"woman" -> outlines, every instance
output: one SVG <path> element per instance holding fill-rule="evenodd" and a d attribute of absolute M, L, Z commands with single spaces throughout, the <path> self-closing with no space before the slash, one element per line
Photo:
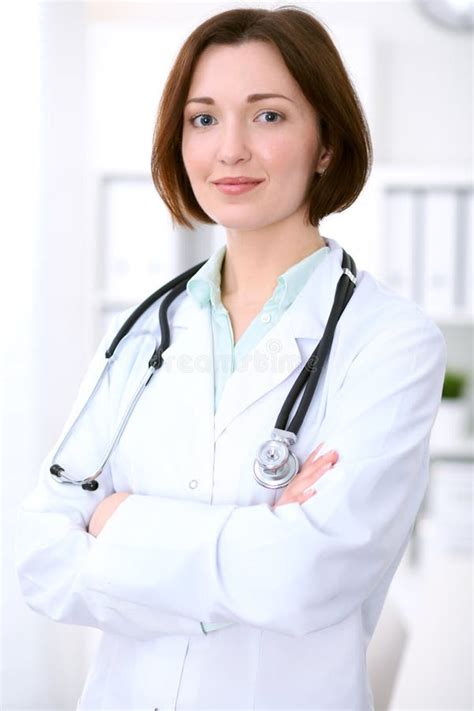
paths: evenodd
<path fill-rule="evenodd" d="M 446 360 L 445 344 L 439 329 L 416 304 L 396 295 L 365 271 L 358 269 L 357 286 L 337 325 L 334 342 L 293 451 L 303 465 L 294 479 L 282 490 L 260 487 L 253 475 L 254 452 L 267 438 L 285 397 L 324 332 L 341 272 L 342 247 L 319 233 L 319 220 L 352 204 L 364 187 L 371 164 L 371 144 L 363 112 L 337 51 L 324 27 L 308 11 L 284 9 L 238 9 L 220 13 L 201 24 L 184 43 L 165 86 L 154 135 L 151 175 L 175 222 L 192 228 L 191 220 L 224 225 L 227 240 L 188 282 L 185 292 L 170 307 L 171 345 L 163 354 L 164 364 L 140 400 L 95 492 L 58 484 L 50 477 L 51 452 L 44 463 L 37 486 L 21 507 L 17 533 L 17 568 L 23 593 L 29 606 L 56 621 L 100 628 L 103 635 L 80 700 L 79 709 L 374 709 L 366 666 L 366 652 L 391 581 L 407 545 L 427 485 L 430 433 L 440 400 Z M 138 341 L 123 352 L 77 440 L 76 465 L 86 468 L 97 462 L 148 356 L 149 345 Z M 90 366 L 65 430 L 97 381 L 105 349 L 131 310 L 115 319 Z M 156 306 L 139 321 L 144 330 L 157 330 Z M 245 190 L 221 185 L 237 179 L 247 184 Z"/>

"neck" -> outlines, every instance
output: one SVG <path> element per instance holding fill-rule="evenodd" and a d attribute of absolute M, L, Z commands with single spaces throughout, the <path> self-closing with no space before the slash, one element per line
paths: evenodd
<path fill-rule="evenodd" d="M 292 231 L 286 227 L 276 232 L 247 232 L 232 230 L 228 232 L 226 251 L 221 270 L 221 296 L 249 304 L 257 304 L 265 302 L 272 294 L 276 286 L 278 277 L 295 264 L 326 245 L 317 228 L 311 225 Z"/>

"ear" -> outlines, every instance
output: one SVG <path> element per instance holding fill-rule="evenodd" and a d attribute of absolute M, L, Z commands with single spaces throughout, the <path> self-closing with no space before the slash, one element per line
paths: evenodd
<path fill-rule="evenodd" d="M 327 168 L 331 160 L 332 156 L 332 149 L 329 148 L 327 149 L 324 148 L 320 156 L 315 172 L 322 174 Z"/>

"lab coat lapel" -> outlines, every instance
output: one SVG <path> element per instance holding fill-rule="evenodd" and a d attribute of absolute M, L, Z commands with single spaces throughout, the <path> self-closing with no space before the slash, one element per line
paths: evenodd
<path fill-rule="evenodd" d="M 209 308 L 200 308 L 185 294 L 179 301 L 175 314 L 169 313 L 171 344 L 162 354 L 164 363 L 163 368 L 168 371 L 171 407 L 180 411 L 179 422 L 183 438 L 183 446 L 189 447 L 191 442 L 199 442 L 199 452 L 195 453 L 203 466 L 212 466 L 214 454 L 214 376 L 211 313 Z"/>
<path fill-rule="evenodd" d="M 239 415 L 256 401 L 270 391 L 289 376 L 301 362 L 301 355 L 288 318 L 282 319 L 261 340 L 247 355 L 240 365 L 228 378 L 223 389 L 215 414 L 215 435 L 216 441 L 232 420 Z"/>
<path fill-rule="evenodd" d="M 270 329 L 242 363 L 230 376 L 226 382 L 215 416 L 215 436 L 216 440 L 234 418 L 238 416 L 258 399 L 264 396 L 284 381 L 288 381 L 289 390 L 322 337 L 332 306 L 337 283 L 341 275 L 341 263 L 342 251 L 334 240 L 326 240 L 330 243 L 331 251 L 314 271 L 295 300 L 282 315 L 274 328 Z"/>
<path fill-rule="evenodd" d="M 227 380 L 214 417 L 214 373 L 212 327 L 210 305 L 200 309 L 186 294 L 180 301 L 174 315 L 170 314 L 171 332 L 171 345 L 163 354 L 163 360 L 170 365 L 180 378 L 185 378 L 189 384 L 184 397 L 190 401 L 186 403 L 189 412 L 199 411 L 199 417 L 193 421 L 192 426 L 200 429 L 200 442 L 214 442 L 231 422 L 257 400 L 264 396 L 282 382 L 288 379 L 288 391 L 320 340 L 329 316 L 341 270 L 342 251 L 337 242 L 327 238 L 331 251 L 311 275 L 304 287 L 291 305 Z M 180 403 L 181 412 L 186 412 L 183 408 L 184 403 Z"/>

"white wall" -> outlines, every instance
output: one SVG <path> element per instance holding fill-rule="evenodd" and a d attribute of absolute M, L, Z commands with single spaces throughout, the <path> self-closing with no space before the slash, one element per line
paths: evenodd
<path fill-rule="evenodd" d="M 9 50 L 9 57 L 2 57 L 2 66 L 9 67 L 9 99 L 3 106 L 11 108 L 11 123 L 4 135 L 8 138 L 7 154 L 2 151 L 2 162 L 7 174 L 2 211 L 11 216 L 7 228 L 2 231 L 5 294 L 2 300 L 8 319 L 3 330 L 2 473 L 3 494 L 2 607 L 2 709 L 72 708 L 72 699 L 77 698 L 86 669 L 85 630 L 52 623 L 27 608 L 20 597 L 12 562 L 12 537 L 17 505 L 35 483 L 41 461 L 61 428 L 89 354 L 87 338 L 89 330 L 88 283 L 90 269 L 87 247 L 87 185 L 84 119 L 87 109 L 84 99 L 85 7 L 80 3 L 22 3 L 7 3 L 8 9 L 3 15 L 1 45 Z"/>

